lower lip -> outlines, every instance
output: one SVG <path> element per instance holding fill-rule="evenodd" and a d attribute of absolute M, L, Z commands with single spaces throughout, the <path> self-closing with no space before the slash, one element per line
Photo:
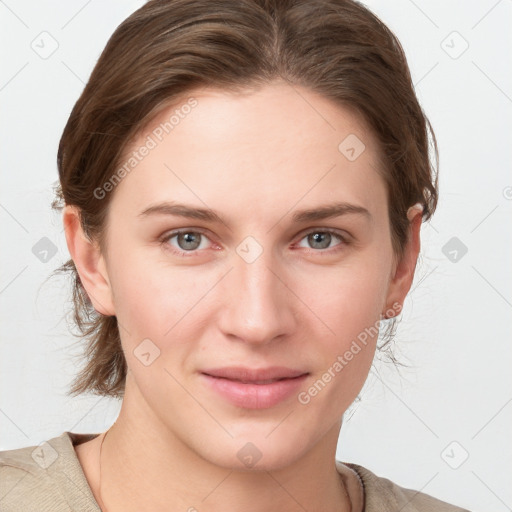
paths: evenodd
<path fill-rule="evenodd" d="M 205 374 L 201 374 L 209 386 L 218 393 L 236 406 L 248 409 L 263 409 L 272 407 L 283 401 L 298 391 L 306 378 L 307 374 L 295 378 L 279 380 L 268 384 L 253 384 L 210 376 Z"/>

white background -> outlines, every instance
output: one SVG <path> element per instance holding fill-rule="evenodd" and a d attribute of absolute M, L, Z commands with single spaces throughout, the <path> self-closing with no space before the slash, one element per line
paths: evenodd
<path fill-rule="evenodd" d="M 432 222 L 422 227 L 422 254 L 396 339 L 396 356 L 411 367 L 398 374 L 391 364 L 376 363 L 358 403 L 346 414 L 336 458 L 363 465 L 401 485 L 419 490 L 473 510 L 512 510 L 511 464 L 512 387 L 510 382 L 512 286 L 511 221 L 512 202 L 511 147 L 512 119 L 512 76 L 509 57 L 512 52 L 512 4 L 511 0 L 453 1 L 372 0 L 366 3 L 397 35 L 405 49 L 421 104 L 433 124 L 440 146 L 440 205 Z M 65 395 L 79 363 L 80 344 L 68 332 L 64 315 L 68 309 L 69 286 L 63 278 L 44 279 L 69 257 L 59 215 L 51 212 L 52 186 L 57 179 L 56 156 L 58 142 L 68 116 L 106 42 L 117 25 L 143 2 L 122 0 L 22 1 L 0 1 L 1 61 L 0 71 L 1 139 L 0 227 L 1 252 L 0 283 L 1 345 L 0 450 L 34 445 L 64 432 L 101 432 L 110 426 L 118 414 L 119 402 L 95 396 L 72 398 Z M 55 52 L 44 60 L 30 46 L 45 30 L 59 44 Z M 58 252 L 44 264 L 31 249 L 45 236 L 58 247 Z M 467 253 L 453 262 L 445 255 L 451 248 L 443 248 L 453 236 L 467 247 Z"/>

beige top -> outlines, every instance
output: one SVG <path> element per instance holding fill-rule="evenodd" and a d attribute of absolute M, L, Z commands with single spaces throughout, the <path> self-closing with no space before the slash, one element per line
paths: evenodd
<path fill-rule="evenodd" d="M 73 446 L 90 440 L 100 434 L 82 434 L 66 432 L 39 445 L 4 451 L 0 451 L 0 512 L 102 512 L 94 498 Z M 470 512 L 465 509 L 460 508 L 441 501 L 426 494 L 403 488 L 384 478 L 379 477 L 364 467 L 350 463 L 343 463 L 350 468 L 357 472 L 363 484 L 365 499 L 364 512 Z M 336 466 L 340 472 L 342 462 L 337 461 Z"/>

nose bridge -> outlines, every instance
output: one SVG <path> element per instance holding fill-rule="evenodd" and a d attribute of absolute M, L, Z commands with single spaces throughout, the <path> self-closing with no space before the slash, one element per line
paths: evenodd
<path fill-rule="evenodd" d="M 256 245 L 255 240 L 248 239 L 242 242 L 237 248 L 237 254 L 233 254 L 233 268 L 225 285 L 227 298 L 227 304 L 222 326 L 226 334 L 234 335 L 242 340 L 254 343 L 266 343 L 280 335 L 289 334 L 293 328 L 294 316 L 292 312 L 293 305 L 291 301 L 292 296 L 280 277 L 279 265 L 271 249 L 264 249 L 261 244 Z"/>

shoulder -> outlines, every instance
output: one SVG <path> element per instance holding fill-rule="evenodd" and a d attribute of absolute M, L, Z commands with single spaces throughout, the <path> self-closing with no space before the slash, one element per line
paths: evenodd
<path fill-rule="evenodd" d="M 364 487 L 365 501 L 364 512 L 394 512 L 399 509 L 402 512 L 469 512 L 468 510 L 440 500 L 432 496 L 415 490 L 402 487 L 396 484 L 388 479 L 378 476 L 368 469 L 362 466 L 356 464 L 343 462 L 344 465 L 349 467 L 357 473 Z M 342 462 L 336 461 L 338 466 Z"/>
<path fill-rule="evenodd" d="M 1 512 L 20 511 L 52 511 L 56 512 L 74 510 L 99 512 L 99 508 L 96 503 L 93 496 L 74 450 L 73 443 L 76 439 L 87 439 L 94 435 L 78 434 L 66 432 L 40 444 L 11 450 L 0 451 L 0 508 Z"/>

